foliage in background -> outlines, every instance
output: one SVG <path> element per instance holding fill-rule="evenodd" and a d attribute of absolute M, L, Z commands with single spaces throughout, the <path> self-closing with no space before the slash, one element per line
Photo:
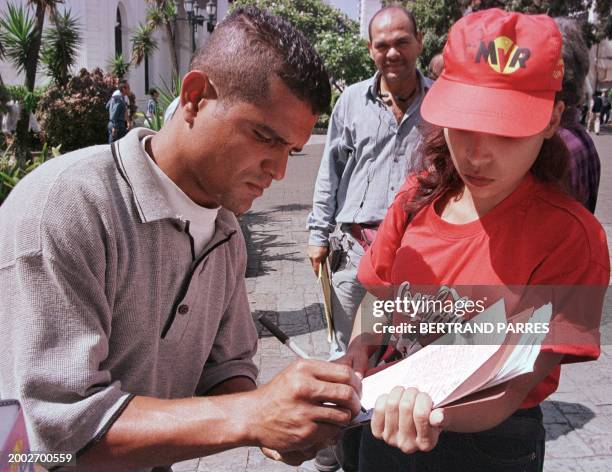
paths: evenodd
<path fill-rule="evenodd" d="M 174 76 L 168 84 L 160 75 L 162 86 L 156 88 L 159 93 L 158 104 L 160 109 L 164 112 L 173 100 L 180 95 L 181 87 L 181 80 L 178 76 Z"/>
<path fill-rule="evenodd" d="M 328 70 L 332 83 L 337 90 L 343 90 L 345 86 L 365 79 L 373 74 L 374 68 L 369 56 L 366 44 L 359 36 L 359 24 L 337 9 L 320 0 L 236 0 L 233 4 L 232 9 L 249 5 L 255 5 L 287 20 L 302 32 L 321 56 Z"/>
<path fill-rule="evenodd" d="M 143 120 L 144 126 L 156 131 L 159 131 L 162 127 L 164 123 L 164 115 L 167 108 L 174 99 L 180 95 L 181 85 L 181 81 L 179 77 L 174 76 L 168 84 L 160 75 L 160 80 L 163 86 L 157 86 L 155 87 L 159 94 L 158 100 L 158 104 L 155 116 L 151 119 L 146 118 L 143 113 Z"/>
<path fill-rule="evenodd" d="M 122 54 L 117 54 L 110 58 L 107 64 L 107 69 L 109 73 L 121 79 L 126 75 L 130 68 L 130 64 Z"/>
<path fill-rule="evenodd" d="M 442 50 L 447 38 L 448 31 L 454 22 L 467 13 L 493 7 L 498 7 L 506 10 L 533 14 L 538 13 L 545 13 L 553 17 L 560 16 L 568 16 L 576 18 L 581 21 L 586 41 L 589 46 L 600 41 L 605 37 L 612 37 L 612 19 L 610 13 L 612 5 L 612 0 L 461 0 L 405 0 L 401 1 L 387 0 L 382 0 L 382 5 L 402 4 L 412 11 L 417 21 L 418 29 L 423 33 L 424 41 L 423 52 L 419 60 L 420 68 L 424 70 L 433 56 Z M 587 12 L 594 2 L 595 10 L 599 16 L 599 21 L 594 25 L 587 22 Z"/>
<path fill-rule="evenodd" d="M 8 100 L 12 100 L 21 103 L 27 113 L 34 112 L 38 105 L 39 100 L 46 91 L 48 86 L 38 87 L 31 93 L 24 85 L 6 85 L 5 87 L 7 92 Z"/>
<path fill-rule="evenodd" d="M 158 47 L 157 41 L 152 36 L 153 31 L 150 25 L 139 24 L 131 38 L 132 46 L 132 50 L 131 63 L 135 66 L 139 66 L 146 56 L 150 56 Z"/>
<path fill-rule="evenodd" d="M 64 0 L 27 0 L 28 7 L 34 7 L 34 17 L 22 6 L 17 7 L 9 3 L 0 20 L 0 41 L 5 49 L 5 55 L 16 68 L 18 72 L 24 72 L 24 86 L 33 94 L 35 87 L 36 76 L 43 37 L 43 28 L 46 15 L 48 11 L 52 20 L 57 16 L 57 7 Z M 31 135 L 29 131 L 29 124 L 30 120 L 29 113 L 22 113 L 16 128 L 14 154 L 21 165 L 30 158 L 32 144 Z"/>
<path fill-rule="evenodd" d="M 347 84 L 352 84 L 362 80 L 374 73 L 374 65 L 367 51 L 367 42 L 361 38 L 358 33 L 347 33 L 340 35 L 330 31 L 321 33 L 316 45 L 316 49 L 323 59 L 334 86 L 338 91 L 342 91 Z"/>
<path fill-rule="evenodd" d="M 155 30 L 160 29 L 164 31 L 170 51 L 170 55 L 172 62 L 173 72 L 173 76 L 179 76 L 179 67 L 176 37 L 176 23 L 174 20 L 177 14 L 177 10 L 172 0 L 146 0 L 149 7 L 147 10 L 147 24 L 149 28 L 149 34 L 151 37 Z"/>
<path fill-rule="evenodd" d="M 611 12 L 612 6 L 612 0 L 540 0 L 536 1 L 530 0 L 480 0 L 478 5 L 471 8 L 472 11 L 493 7 L 498 7 L 510 11 L 516 11 L 533 14 L 544 13 L 552 17 L 563 16 L 567 16 L 578 19 L 582 26 L 584 37 L 588 47 L 590 47 L 606 38 L 612 38 L 612 31 L 608 31 L 608 25 L 612 26 Z M 594 9 L 598 16 L 598 20 L 594 24 L 588 23 L 588 12 L 594 4 Z"/>
<path fill-rule="evenodd" d="M 56 145 L 61 145 L 63 153 L 84 147 L 107 142 L 107 135 L 108 111 L 105 105 L 118 85 L 116 76 L 105 75 L 101 69 L 97 68 L 90 72 L 83 68 L 76 76 L 71 78 L 65 86 L 52 85 L 40 99 L 37 114 L 41 126 L 44 130 L 48 141 Z"/>
<path fill-rule="evenodd" d="M 60 147 L 54 147 L 50 149 L 46 143 L 39 155 L 28 161 L 23 164 L 19 164 L 12 155 L 12 149 L 9 147 L 0 158 L 0 203 L 1 205 L 10 192 L 23 177 L 46 161 L 60 154 Z"/>
<path fill-rule="evenodd" d="M 5 86 L 0 79 L 0 113 L 6 113 L 7 111 L 7 103 L 10 99 L 8 91 Z"/>
<path fill-rule="evenodd" d="M 9 2 L 6 10 L 0 19 L 0 42 L 2 43 L 4 51 L 4 56 L 15 68 L 18 73 L 24 73 L 27 65 L 34 53 L 36 38 L 35 22 L 29 11 L 21 5 L 16 6 Z"/>
<path fill-rule="evenodd" d="M 45 30 L 43 38 L 43 44 L 41 52 L 41 62 L 44 64 L 46 73 L 51 77 L 54 83 L 61 85 L 65 85 L 69 78 L 70 69 L 76 64 L 77 55 L 79 46 L 82 42 L 81 30 L 77 18 L 72 17 L 71 10 L 67 10 L 60 14 L 56 14 L 54 18 L 54 25 Z"/>

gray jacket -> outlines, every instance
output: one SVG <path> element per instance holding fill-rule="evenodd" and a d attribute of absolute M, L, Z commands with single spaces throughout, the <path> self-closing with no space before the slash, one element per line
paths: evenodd
<path fill-rule="evenodd" d="M 249 308 L 244 279 L 246 263 L 245 243 L 233 213 L 220 209 L 213 238 L 201 255 L 193 261 L 186 222 L 176 218 L 156 185 L 139 142 L 151 130 L 135 129 L 112 147 L 98 146 L 80 150 L 51 160 L 23 179 L 0 208 L 0 346 L 0 398 L 20 399 L 25 411 L 32 450 L 77 452 L 103 435 L 134 394 L 168 399 L 202 394 L 226 379 L 237 376 L 257 377 L 257 370 L 251 359 L 256 350 L 257 335 Z"/>

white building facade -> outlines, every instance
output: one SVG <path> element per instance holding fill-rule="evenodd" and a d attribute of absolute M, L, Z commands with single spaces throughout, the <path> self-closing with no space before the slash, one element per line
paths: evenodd
<path fill-rule="evenodd" d="M 109 60 L 120 51 L 127 60 L 132 56 L 131 38 L 138 25 L 146 22 L 147 3 L 143 0 L 66 0 L 64 4 L 59 6 L 60 10 L 69 9 L 74 17 L 78 18 L 81 28 L 82 42 L 74 71 L 84 68 L 90 70 L 99 67 L 107 72 Z M 145 66 L 144 61 L 137 67 L 131 67 L 125 78 L 129 80 L 132 89 L 136 95 L 141 112 L 147 99 L 147 87 L 162 86 L 162 79 L 169 84 L 172 76 L 172 62 L 170 50 L 170 42 L 163 29 L 156 31 L 154 36 L 158 44 L 158 50 L 153 53 L 148 61 L 148 73 L 149 83 L 145 85 Z M 186 19 L 186 14 L 183 0 L 179 0 L 179 10 L 176 22 L 177 47 L 180 73 L 184 73 L 188 67 L 192 52 L 192 38 L 190 26 Z M 4 60 L 0 62 L 0 74 L 6 84 L 23 84 L 24 79 L 8 61 Z M 226 14 L 231 0 L 216 0 L 217 18 L 223 18 Z M 209 36 L 206 23 L 197 26 L 196 43 L 203 41 Z M 7 3 L 26 5 L 28 0 L 0 0 L 0 11 L 7 11 Z M 38 86 L 49 82 L 40 63 L 36 82 Z M 206 0 L 195 1 L 200 5 L 200 14 L 206 16 Z M 34 18 L 34 8 L 30 7 L 31 17 Z"/>
<path fill-rule="evenodd" d="M 69 9 L 73 16 L 77 18 L 81 27 L 82 41 L 74 72 L 84 68 L 91 70 L 97 67 L 108 70 L 108 62 L 117 53 L 121 53 L 128 61 L 131 56 L 131 38 L 139 24 L 146 22 L 147 1 L 143 0 L 65 0 L 64 4 L 59 6 L 60 10 Z M 145 61 L 137 67 L 131 67 L 126 76 L 136 96 L 139 109 L 143 111 L 147 98 L 148 87 L 162 87 L 162 80 L 169 84 L 172 76 L 172 62 L 170 50 L 170 42 L 163 28 L 155 32 L 154 36 L 157 41 L 159 49 L 148 58 L 148 85 L 145 79 Z M 176 0 L 179 5 L 176 29 L 179 71 L 182 75 L 187 71 L 192 52 L 192 35 L 185 8 L 185 0 Z M 331 5 L 342 10 L 355 20 L 359 20 L 360 2 L 364 0 L 325 0 Z M 7 60 L 2 60 L 0 64 L 0 73 L 4 82 L 8 84 L 23 84 L 24 79 Z M 233 0 L 213 0 L 217 10 L 216 16 L 219 20 L 225 17 Z M 196 44 L 206 41 L 208 34 L 206 21 L 203 25 L 198 25 L 195 34 Z M 0 11 L 6 11 L 8 3 L 27 6 L 27 0 L 0 0 Z M 49 83 L 49 78 L 44 75 L 42 66 L 39 62 L 39 69 L 36 82 L 37 86 Z M 206 5 L 209 0 L 194 0 L 200 8 L 200 15 L 206 17 Z M 30 15 L 34 18 L 34 9 L 30 6 Z"/>

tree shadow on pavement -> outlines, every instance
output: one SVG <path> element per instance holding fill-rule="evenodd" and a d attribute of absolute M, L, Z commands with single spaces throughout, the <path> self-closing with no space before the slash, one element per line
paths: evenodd
<path fill-rule="evenodd" d="M 574 403 L 548 400 L 541 404 L 544 414 L 544 421 L 546 429 L 546 441 L 552 441 L 573 431 L 582 428 L 595 417 L 595 413 L 587 407 L 579 403 Z"/>
<path fill-rule="evenodd" d="M 275 324 L 287 335 L 291 337 L 314 332 L 325 328 L 322 303 L 315 303 L 309 305 L 302 309 L 287 311 L 275 311 L 257 310 L 253 312 L 253 317 L 256 322 L 259 337 L 269 337 L 273 335 L 257 321 L 262 316 L 264 316 Z"/>
<path fill-rule="evenodd" d="M 260 276 L 276 270 L 272 266 L 275 261 L 293 262 L 305 262 L 305 248 L 300 247 L 295 241 L 287 240 L 291 237 L 283 233 L 283 229 L 278 227 L 284 224 L 292 216 L 284 213 L 303 212 L 311 207 L 309 205 L 297 204 L 290 204 L 286 205 L 280 205 L 264 211 L 249 211 L 240 217 L 240 223 L 247 247 L 247 267 L 246 274 L 247 278 Z"/>

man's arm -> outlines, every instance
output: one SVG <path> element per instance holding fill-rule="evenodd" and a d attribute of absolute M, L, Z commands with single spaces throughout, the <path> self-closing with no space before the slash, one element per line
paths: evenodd
<path fill-rule="evenodd" d="M 102 438 L 79 457 L 76 464 L 91 470 L 118 470 L 159 465 L 207 455 L 242 446 L 260 446 L 279 451 L 305 450 L 335 436 L 359 409 L 360 382 L 350 368 L 321 361 L 301 360 L 291 365 L 265 385 L 254 391 L 216 396 L 167 400 L 138 396 L 133 399 Z M 241 388 L 249 386 L 239 377 L 228 380 L 229 384 L 217 387 Z M 330 402 L 338 406 L 328 406 L 323 403 Z"/>
<path fill-rule="evenodd" d="M 325 260 L 328 254 L 329 234 L 334 228 L 336 223 L 335 219 L 337 207 L 336 195 L 342 173 L 348 159 L 347 147 L 345 141 L 345 98 L 343 94 L 337 102 L 330 118 L 326 142 L 314 190 L 312 211 L 309 215 L 307 226 L 310 231 L 308 246 L 308 255 L 314 270 L 318 274 L 319 265 Z"/>
<path fill-rule="evenodd" d="M 209 396 L 213 396 L 252 391 L 256 389 L 257 387 L 255 383 L 251 378 L 243 376 L 237 376 L 228 379 L 215 386 L 204 395 Z"/>

